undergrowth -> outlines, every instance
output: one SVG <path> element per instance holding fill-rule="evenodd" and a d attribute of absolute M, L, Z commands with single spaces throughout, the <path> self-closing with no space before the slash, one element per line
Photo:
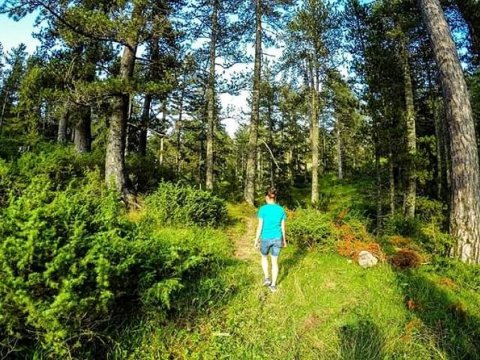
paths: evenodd
<path fill-rule="evenodd" d="M 143 183 L 143 187 L 155 190 L 140 202 L 144 207 L 127 213 L 118 200 L 118 194 L 105 188 L 95 154 L 82 158 L 60 147 L 51 147 L 52 157 L 42 150 L 25 154 L 9 154 L 9 160 L 0 160 L 0 354 L 19 358 L 206 359 L 479 359 L 480 326 L 479 266 L 468 265 L 446 258 L 453 241 L 445 232 L 445 210 L 440 203 L 420 198 L 417 218 L 409 220 L 399 216 L 386 217 L 382 236 L 373 236 L 374 219 L 369 191 L 370 180 L 338 181 L 330 175 L 321 180 L 321 202 L 313 207 L 308 201 L 309 189 L 293 189 L 285 201 L 289 202 L 287 229 L 290 245 L 282 251 L 277 294 L 261 286 L 262 276 L 257 254 L 242 253 L 242 258 L 233 256 L 236 247 L 247 231 L 254 231 L 255 209 L 244 204 L 226 204 L 214 195 L 191 187 L 164 183 Z M 356 253 L 367 249 L 383 261 L 367 271 L 356 264 Z"/>

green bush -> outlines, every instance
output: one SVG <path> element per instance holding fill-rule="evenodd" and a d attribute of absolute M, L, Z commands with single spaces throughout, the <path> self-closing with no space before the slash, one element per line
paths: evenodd
<path fill-rule="evenodd" d="M 408 219 L 401 215 L 394 215 L 386 218 L 384 225 L 384 233 L 387 235 L 400 235 L 408 237 L 417 237 L 421 232 L 421 222 L 417 219 Z"/>
<path fill-rule="evenodd" d="M 37 176 L 46 175 L 59 189 L 63 188 L 69 183 L 72 178 L 83 177 L 85 169 L 91 169 L 103 165 L 104 157 L 100 160 L 101 152 L 97 152 L 86 154 L 77 154 L 74 148 L 64 146 L 49 144 L 41 144 L 34 151 L 26 152 L 17 160 L 16 165 L 18 175 L 27 182 Z"/>
<path fill-rule="evenodd" d="M 0 157 L 1 157 L 5 159 L 13 159 L 19 155 L 19 151 L 21 147 L 25 142 L 20 139 L 7 135 L 3 135 L 5 136 L 0 136 Z"/>
<path fill-rule="evenodd" d="M 205 226 L 218 226 L 224 223 L 227 217 L 227 211 L 224 201 L 209 192 L 200 190 L 187 186 L 176 185 L 169 183 L 162 183 L 154 193 L 146 198 L 146 221 L 152 224 L 161 226 L 170 225 L 190 226 L 194 225 Z"/>
<path fill-rule="evenodd" d="M 96 180 L 81 190 L 70 187 L 64 192 L 53 193 L 50 181 L 44 177 L 35 177 L 21 196 L 11 198 L 8 205 L 2 212 L 3 221 L 0 225 L 0 269 L 1 273 L 0 292 L 0 327 L 6 336 L 21 336 L 22 341 L 28 339 L 30 334 L 40 338 L 45 345 L 58 355 L 66 354 L 64 341 L 78 331 L 94 328 L 97 321 L 107 314 L 113 298 L 110 275 L 115 271 L 111 265 L 118 260 L 109 257 L 119 250 L 118 243 L 122 242 L 121 231 L 117 231 L 119 215 L 114 194 L 101 194 Z"/>
<path fill-rule="evenodd" d="M 430 199 L 423 197 L 417 196 L 416 201 L 416 217 L 423 222 L 430 223 L 434 223 L 438 226 L 443 226 L 446 221 L 446 213 L 447 209 L 446 205 L 439 201 Z"/>
<path fill-rule="evenodd" d="M 385 221 L 384 231 L 386 235 L 400 235 L 414 239 L 416 246 L 418 246 L 426 253 L 432 255 L 448 256 L 450 250 L 455 240 L 447 233 L 443 231 L 445 225 L 446 219 L 444 212 L 446 208 L 441 202 L 421 197 L 417 197 L 416 214 L 416 218 L 412 219 L 408 219 L 400 215 L 391 216 Z"/>
<path fill-rule="evenodd" d="M 0 347 L 15 343 L 18 348 L 40 347 L 56 357 L 72 356 L 79 357 L 87 352 L 89 357 L 94 358 L 110 328 L 115 325 L 114 319 L 153 307 L 160 313 L 174 307 L 182 292 L 187 291 L 201 276 L 216 269 L 227 250 L 222 242 L 227 243 L 225 238 L 208 230 L 194 229 L 152 233 L 134 223 L 127 221 L 116 193 L 105 189 L 99 173 L 91 173 L 84 179 L 78 179 L 70 183 L 64 191 L 54 191 L 51 181 L 45 175 L 35 177 L 20 196 L 11 197 L 6 207 L 1 209 L 0 238 L 0 340 Z M 207 239 L 213 239 L 212 245 L 207 246 Z"/>
<path fill-rule="evenodd" d="M 454 238 L 449 234 L 442 231 L 441 230 L 438 225 L 432 222 L 422 226 L 421 231 L 417 238 L 420 246 L 429 254 L 436 255 L 444 256 L 448 256 L 452 247 L 455 242 Z"/>
<path fill-rule="evenodd" d="M 8 196 L 8 189 L 10 189 L 12 181 L 11 174 L 10 176 L 11 169 L 11 165 L 5 161 L 1 158 L 0 159 L 0 207 L 4 206 L 7 200 Z"/>
<path fill-rule="evenodd" d="M 335 233 L 335 229 L 331 219 L 328 215 L 320 212 L 314 209 L 297 209 L 292 219 L 288 220 L 288 224 L 287 229 L 290 242 L 300 247 L 306 248 L 321 247 L 328 247 L 334 244 L 336 238 Z"/>
<path fill-rule="evenodd" d="M 174 179 L 175 175 L 171 168 L 160 166 L 157 159 L 152 156 L 141 156 L 137 154 L 133 154 L 127 157 L 126 162 L 127 173 L 129 174 L 129 180 L 132 188 L 137 192 L 145 193 L 156 189 L 161 181 L 164 180 L 168 181 Z"/>
<path fill-rule="evenodd" d="M 54 144 L 44 143 L 40 143 L 27 151 L 9 159 L 10 161 L 6 164 L 8 168 L 8 172 L 3 171 L 0 176 L 2 183 L 0 184 L 3 188 L 5 193 L 12 192 L 18 195 L 28 186 L 32 180 L 38 177 L 42 177 L 50 181 L 54 184 L 57 190 L 64 190 L 73 179 L 83 178 L 85 171 L 95 170 L 103 167 L 104 159 L 104 155 L 102 151 L 97 151 L 87 154 L 77 154 L 73 148 Z"/>

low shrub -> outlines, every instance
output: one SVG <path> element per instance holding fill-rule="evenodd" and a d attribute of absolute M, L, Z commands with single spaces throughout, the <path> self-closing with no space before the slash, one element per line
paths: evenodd
<path fill-rule="evenodd" d="M 429 198 L 417 196 L 415 205 L 416 209 L 416 217 L 423 222 L 428 223 L 433 223 L 440 227 L 444 226 L 446 221 L 446 216 L 447 208 L 445 204 L 439 201 L 430 199 Z"/>
<path fill-rule="evenodd" d="M 448 256 L 452 247 L 453 247 L 455 243 L 455 239 L 451 235 L 440 230 L 438 226 L 433 222 L 424 225 L 421 229 L 421 233 L 417 237 L 419 244 L 424 250 L 426 252 L 433 255 L 444 256 Z"/>
<path fill-rule="evenodd" d="M 330 192 L 321 192 L 320 191 L 318 200 L 319 201 L 314 204 L 310 204 L 311 207 L 318 210 L 325 212 L 328 211 L 334 197 L 334 194 Z"/>
<path fill-rule="evenodd" d="M 408 237 L 416 237 L 420 234 L 421 230 L 421 222 L 417 219 L 408 219 L 401 215 L 394 215 L 386 218 L 384 225 L 384 231 L 385 235 L 400 235 Z"/>
<path fill-rule="evenodd" d="M 226 238 L 213 230 L 191 229 L 153 232 L 127 220 L 117 194 L 104 188 L 100 173 L 89 173 L 86 179 L 73 180 L 63 191 L 56 190 L 46 175 L 35 177 L 19 196 L 11 196 L 6 207 L 0 210 L 0 331 L 0 347 L 16 346 L 15 351 L 25 348 L 40 347 L 54 357 L 85 357 L 94 358 L 101 353 L 109 329 L 127 315 L 152 308 L 161 313 L 175 307 L 179 298 L 205 274 L 211 274 L 221 265 L 223 257 L 228 250 Z"/>
<path fill-rule="evenodd" d="M 192 225 L 205 226 L 219 226 L 223 224 L 227 217 L 227 213 L 226 206 L 223 200 L 209 192 L 200 190 L 189 186 L 182 186 L 169 183 L 162 183 L 154 193 L 146 198 L 146 214 L 145 221 L 151 224 L 164 226 L 169 225 L 192 226 Z"/>
<path fill-rule="evenodd" d="M 10 134 L 6 134 L 4 135 L 0 135 L 0 157 L 6 159 L 13 159 L 19 156 L 24 143 L 23 139 L 19 139 L 16 137 L 10 136 Z"/>
<path fill-rule="evenodd" d="M 97 151 L 87 154 L 77 154 L 73 147 L 62 146 L 57 144 L 39 143 L 29 150 L 19 154 L 9 162 L 10 170 L 8 175 L 10 183 L 8 188 L 17 194 L 21 193 L 30 183 L 32 179 L 39 177 L 43 177 L 49 180 L 51 184 L 54 184 L 57 190 L 64 190 L 68 185 L 72 179 L 83 178 L 85 171 L 89 171 L 97 169 L 103 168 L 104 156 L 102 151 Z"/>
<path fill-rule="evenodd" d="M 297 209 L 293 217 L 289 219 L 287 229 L 290 241 L 294 244 L 300 247 L 309 248 L 331 246 L 335 243 L 336 237 L 336 232 L 331 218 L 326 214 L 314 209 Z"/>
<path fill-rule="evenodd" d="M 141 156 L 137 154 L 132 154 L 126 158 L 126 168 L 129 175 L 130 187 L 136 192 L 144 193 L 146 192 L 150 192 L 158 188 L 159 183 L 163 180 L 169 181 L 174 179 L 175 175 L 171 169 L 164 166 L 160 166 L 157 159 L 152 156 Z"/>
<path fill-rule="evenodd" d="M 97 152 L 86 154 L 77 154 L 73 147 L 45 143 L 39 145 L 31 151 L 24 153 L 17 161 L 18 174 L 27 179 L 31 179 L 40 175 L 47 175 L 54 184 L 65 184 L 75 177 L 81 177 L 86 169 L 91 169 L 103 164 L 104 158 L 101 158 L 101 153 Z"/>
<path fill-rule="evenodd" d="M 10 174 L 11 169 L 11 165 L 5 161 L 1 158 L 0 159 L 0 207 L 4 206 L 6 204 L 8 196 L 8 190 L 11 186 L 12 180 Z"/>

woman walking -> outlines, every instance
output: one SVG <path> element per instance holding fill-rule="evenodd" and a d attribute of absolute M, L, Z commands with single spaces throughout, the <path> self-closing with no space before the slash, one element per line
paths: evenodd
<path fill-rule="evenodd" d="M 272 292 L 277 291 L 276 284 L 279 270 L 278 265 L 278 258 L 282 247 L 286 247 L 287 245 L 285 226 L 286 214 L 284 209 L 276 203 L 277 193 L 277 189 L 271 188 L 267 190 L 265 198 L 266 204 L 260 207 L 258 214 L 258 223 L 256 237 L 254 243 L 255 248 L 259 248 L 261 253 L 261 262 L 264 274 L 264 285 L 269 287 Z M 269 275 L 269 266 L 268 257 L 269 253 L 271 260 L 271 279 Z"/>

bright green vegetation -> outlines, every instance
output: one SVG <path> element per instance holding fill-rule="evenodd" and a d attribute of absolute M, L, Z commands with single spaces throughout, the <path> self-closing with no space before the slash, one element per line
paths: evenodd
<path fill-rule="evenodd" d="M 398 216 L 385 219 L 384 234 L 375 237 L 367 231 L 371 222 L 370 180 L 340 181 L 329 175 L 322 179 L 321 203 L 316 209 L 308 205 L 308 188 L 295 188 L 288 195 L 298 201 L 290 206 L 288 225 L 290 246 L 282 252 L 279 291 L 273 294 L 261 286 L 262 276 L 258 255 L 252 247 L 256 221 L 254 208 L 244 204 L 227 203 L 212 194 L 190 187 L 164 183 L 128 212 L 118 200 L 118 194 L 105 187 L 95 167 L 95 158 L 78 157 L 53 146 L 49 155 L 28 153 L 13 161 L 0 163 L 1 200 L 0 247 L 0 326 L 2 355 L 13 350 L 19 358 L 148 359 L 476 359 L 480 333 L 479 267 L 455 262 L 442 256 L 448 247 L 448 236 L 436 230 L 444 219 L 442 206 L 425 198 L 419 202 L 417 219 L 408 221 Z M 399 270 L 386 262 L 366 271 L 353 261 L 338 254 L 338 246 L 345 241 L 379 242 L 388 260 L 402 241 L 421 254 L 424 264 L 415 269 Z M 80 170 L 87 163 L 89 170 Z"/>
<path fill-rule="evenodd" d="M 194 294 L 185 305 L 167 319 L 151 314 L 141 322 L 125 329 L 115 347 L 114 354 L 116 358 L 171 359 L 372 359 L 475 359 L 479 357 L 475 345 L 480 340 L 479 317 L 480 298 L 475 283 L 478 268 L 452 262 L 436 263 L 405 271 L 397 270 L 386 263 L 366 271 L 348 259 L 335 254 L 332 246 L 308 251 L 296 246 L 291 246 L 282 253 L 278 292 L 273 294 L 261 285 L 262 276 L 256 253 L 249 248 L 247 259 L 233 259 L 226 263 L 217 283 L 226 286 L 214 295 L 208 292 Z M 229 205 L 229 213 L 235 220 L 227 230 L 230 240 L 246 247 L 251 244 L 241 240 L 254 221 L 254 210 L 243 205 Z M 341 205 L 352 205 L 352 201 L 361 203 L 355 184 L 331 183 L 332 195 L 331 207 L 336 212 Z M 318 213 L 319 219 L 325 220 L 334 215 Z M 321 228 L 318 235 L 323 239 L 324 232 Z"/>

